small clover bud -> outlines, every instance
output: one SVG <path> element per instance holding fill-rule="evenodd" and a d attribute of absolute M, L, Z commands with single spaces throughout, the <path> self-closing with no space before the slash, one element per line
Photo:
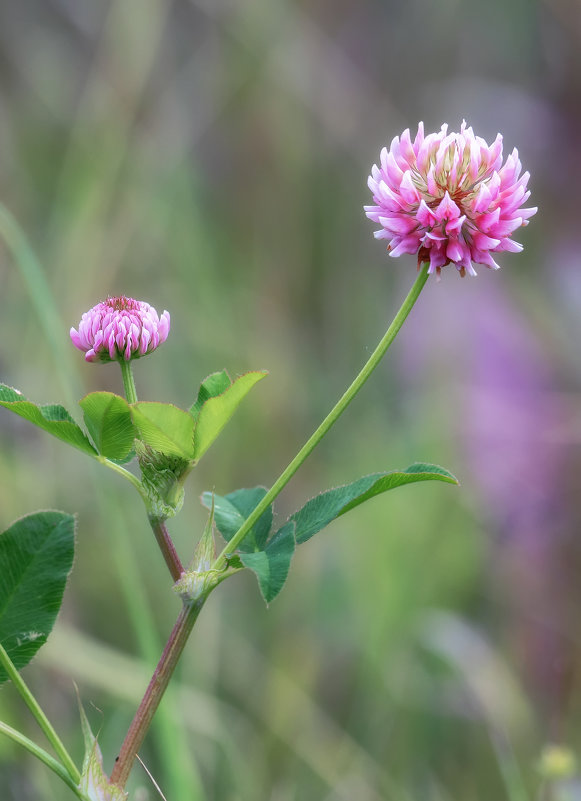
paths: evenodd
<path fill-rule="evenodd" d="M 85 352 L 85 360 L 89 362 L 130 361 L 150 353 L 166 340 L 170 329 L 170 314 L 165 310 L 160 318 L 155 309 L 147 303 L 123 296 L 109 298 L 82 315 L 78 330 L 71 328 L 70 334 L 73 344 L 79 349 Z"/>
<path fill-rule="evenodd" d="M 490 145 L 463 122 L 459 132 L 448 133 L 447 125 L 443 125 L 440 131 L 424 136 L 423 122 L 419 124 L 417 135 L 412 142 L 408 128 L 380 152 L 380 166 L 373 165 L 368 181 L 375 205 L 364 206 L 367 217 L 382 227 L 374 233 L 376 238 L 388 240 L 389 256 L 396 257 L 402 254 L 418 254 L 418 264 L 429 263 L 429 273 L 440 273 L 442 267 L 453 263 L 463 277 L 466 272 L 476 276 L 473 262 L 497 270 L 499 266 L 491 255 L 501 251 L 520 252 L 523 246 L 509 238 L 516 229 L 525 226 L 538 209 L 520 207 L 528 200 L 530 193 L 527 189 L 529 172 L 521 174 L 521 163 L 515 148 L 503 163 L 501 134 Z"/>

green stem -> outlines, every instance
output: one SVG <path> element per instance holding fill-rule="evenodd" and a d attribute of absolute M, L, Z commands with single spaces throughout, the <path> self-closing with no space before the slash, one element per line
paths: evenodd
<path fill-rule="evenodd" d="M 192 604 L 184 604 L 157 666 L 125 738 L 110 778 L 110 782 L 123 789 L 127 781 L 137 754 L 151 724 L 152 720 L 176 667 L 194 625 L 205 601 L 206 594 Z"/>
<path fill-rule="evenodd" d="M 3 646 L 0 643 L 0 662 L 20 695 L 32 713 L 43 732 L 53 747 L 72 780 L 78 784 L 81 778 L 80 773 L 69 754 L 38 703 L 20 675 Z"/>
<path fill-rule="evenodd" d="M 119 362 L 122 374 L 124 389 L 127 401 L 130 404 L 137 403 L 137 396 L 133 374 L 132 369 L 131 361 L 127 361 L 121 358 Z"/>
<path fill-rule="evenodd" d="M 0 732 L 6 735 L 16 743 L 22 746 L 47 766 L 83 801 L 88 801 L 87 797 L 79 788 L 64 767 L 47 752 L 20 732 L 0 721 Z"/>
<path fill-rule="evenodd" d="M 98 462 L 108 467 L 124 477 L 136 488 L 145 502 L 147 502 L 147 495 L 141 482 L 135 475 L 120 465 L 100 455 L 96 455 L 95 457 Z"/>
<path fill-rule="evenodd" d="M 261 515 L 280 492 L 319 442 L 350 403 L 382 359 L 410 312 L 428 278 L 428 266 L 426 263 L 421 269 L 408 295 L 386 333 L 357 377 L 255 509 L 215 561 L 211 570 L 223 569 L 228 554 L 234 551 Z M 184 604 L 151 680 L 123 743 L 110 778 L 111 783 L 123 789 L 128 779 L 135 759 L 170 680 L 206 598 L 208 593 L 204 593 L 192 604 Z M 156 533 L 158 540 L 166 541 L 161 530 Z M 177 563 L 169 568 L 177 573 Z"/>
<path fill-rule="evenodd" d="M 387 331 L 363 368 L 327 416 L 301 449 L 225 547 L 214 563 L 213 569 L 223 569 L 227 555 L 233 553 L 260 517 L 282 490 L 324 436 L 351 402 L 377 366 L 399 331 L 417 299 L 428 278 L 428 264 L 423 264 L 410 291 Z"/>
<path fill-rule="evenodd" d="M 163 520 L 150 518 L 150 523 L 161 551 L 174 581 L 179 579 L 184 570 L 172 540 Z M 134 404 L 138 401 L 132 369 L 131 361 L 119 360 L 126 398 L 129 404 Z M 149 506 L 149 500 L 142 483 L 131 473 L 115 463 L 105 459 L 104 463 L 121 474 L 133 483 L 140 493 L 147 507 Z"/>

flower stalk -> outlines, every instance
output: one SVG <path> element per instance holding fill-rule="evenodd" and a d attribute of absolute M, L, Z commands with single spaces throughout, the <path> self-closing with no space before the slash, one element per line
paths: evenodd
<path fill-rule="evenodd" d="M 127 733 L 110 778 L 111 783 L 123 789 L 127 781 L 137 754 L 141 746 L 204 603 L 210 592 L 224 576 L 223 572 L 227 566 L 228 555 L 233 553 L 257 520 L 282 490 L 313 450 L 351 402 L 378 365 L 408 316 L 428 278 L 428 263 L 421 267 L 413 285 L 390 326 L 363 368 L 327 416 L 291 462 L 214 562 L 208 572 L 214 574 L 214 581 L 201 584 L 198 596 L 192 600 L 185 602 L 148 687 Z M 179 558 L 172 554 L 171 542 L 164 521 L 149 519 L 167 564 L 174 577 L 178 569 L 183 572 Z"/>
<path fill-rule="evenodd" d="M 128 403 L 131 404 L 137 403 L 138 400 L 136 390 L 132 369 L 131 361 L 120 359 L 119 363 L 121 370 L 123 381 L 125 395 Z"/>
<path fill-rule="evenodd" d="M 214 570 L 223 569 L 226 564 L 227 556 L 233 553 L 263 513 L 275 499 L 321 440 L 345 410 L 378 365 L 395 338 L 409 314 L 428 278 L 428 264 L 424 264 L 420 269 L 417 278 L 390 326 L 363 368 L 327 416 L 290 463 L 233 537 L 229 541 L 212 566 Z"/>

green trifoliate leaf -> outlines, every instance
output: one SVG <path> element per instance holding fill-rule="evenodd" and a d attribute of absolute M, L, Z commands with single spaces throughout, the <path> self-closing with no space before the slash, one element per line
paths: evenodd
<path fill-rule="evenodd" d="M 300 544 L 306 541 L 336 518 L 375 496 L 403 485 L 423 481 L 436 480 L 458 485 L 457 479 L 450 473 L 437 465 L 416 463 L 404 470 L 368 475 L 350 484 L 327 491 L 313 498 L 301 509 L 290 517 L 296 524 L 296 543 Z"/>
<path fill-rule="evenodd" d="M 139 437 L 148 447 L 169 457 L 176 457 L 189 461 L 194 460 L 194 429 L 195 421 L 191 414 L 171 404 L 152 402 L 139 402 L 130 407 L 134 424 L 139 433 Z"/>
<path fill-rule="evenodd" d="M 44 511 L 28 515 L 17 521 L 0 535 L 0 640 L 15 666 L 20 669 L 28 663 L 46 640 L 53 626 L 60 608 L 67 579 L 73 564 L 75 522 L 73 516 L 57 511 Z M 8 677 L 0 667 L 0 683 Z"/>
<path fill-rule="evenodd" d="M 223 394 L 230 386 L 232 382 L 226 370 L 222 370 L 211 374 L 205 379 L 200 386 L 196 402 L 191 406 L 189 410 L 197 422 L 200 412 L 205 402 L 211 398 Z"/>
<path fill-rule="evenodd" d="M 25 399 L 19 391 L 0 383 L 0 405 L 10 410 L 61 440 L 94 457 L 96 452 L 86 435 L 73 419 L 64 407 L 56 404 L 37 405 Z"/>
<path fill-rule="evenodd" d="M 118 786 L 110 784 L 107 776 L 103 768 L 103 761 L 101 751 L 96 738 L 93 734 L 83 708 L 79 700 L 79 707 L 85 747 L 85 752 L 79 789 L 84 792 L 90 801 L 124 801 L 128 798 L 128 794 Z"/>
<path fill-rule="evenodd" d="M 295 548 L 295 521 L 289 521 L 272 537 L 263 550 L 251 553 L 241 553 L 240 558 L 245 567 L 249 568 L 256 574 L 264 600 L 268 604 L 279 594 L 287 578 Z"/>
<path fill-rule="evenodd" d="M 234 413 L 240 403 L 254 385 L 267 375 L 267 371 L 256 371 L 243 374 L 232 383 L 219 395 L 210 394 L 225 384 L 224 373 L 214 374 L 207 379 L 208 383 L 204 390 L 211 396 L 198 407 L 198 400 L 190 410 L 197 415 L 197 419 L 194 436 L 194 459 L 198 461 L 217 437 Z M 213 379 L 210 383 L 209 379 Z"/>
<path fill-rule="evenodd" d="M 99 453 L 109 459 L 118 460 L 124 460 L 131 452 L 134 440 L 138 434 L 132 420 L 130 407 L 125 399 L 110 392 L 94 392 L 84 397 L 79 403 L 83 411 L 85 423 L 89 433 Z"/>
<path fill-rule="evenodd" d="M 208 491 L 202 494 L 202 504 L 210 510 L 213 498 L 214 504 L 214 521 L 218 530 L 225 540 L 229 541 L 240 528 L 246 519 L 266 494 L 266 490 L 263 486 L 249 489 L 240 489 L 224 496 L 214 495 Z M 272 505 L 261 516 L 239 546 L 241 552 L 261 551 L 264 547 L 272 526 L 273 516 Z"/>

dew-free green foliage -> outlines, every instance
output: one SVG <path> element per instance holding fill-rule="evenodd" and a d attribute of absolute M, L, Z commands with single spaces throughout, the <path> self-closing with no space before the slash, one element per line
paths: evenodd
<path fill-rule="evenodd" d="M 295 548 L 295 525 L 293 521 L 288 521 L 269 541 L 264 549 L 255 552 L 241 553 L 240 558 L 244 566 L 250 569 L 256 574 L 262 595 L 266 603 L 270 603 L 281 591 L 287 578 Z"/>
<path fill-rule="evenodd" d="M 139 433 L 139 438 L 147 445 L 153 449 L 167 456 L 175 456 L 189 461 L 193 460 L 194 454 L 193 438 L 195 422 L 191 414 L 171 404 L 152 402 L 141 402 L 132 406 L 131 410 L 134 423 Z"/>
<path fill-rule="evenodd" d="M 15 666 L 19 669 L 27 665 L 47 638 L 53 626 L 60 608 L 67 579 L 73 564 L 75 523 L 73 516 L 59 511 L 41 511 L 26 516 L 17 521 L 0 535 L 0 640 Z M 6 672 L 0 667 L 0 682 L 7 680 Z"/>
<path fill-rule="evenodd" d="M 242 564 L 256 574 L 262 594 L 266 603 L 270 603 L 278 595 L 286 580 L 295 548 L 294 523 L 287 524 L 269 538 L 273 522 L 273 509 L 271 504 L 250 530 L 239 546 L 238 550 Z M 267 491 L 262 487 L 235 490 L 224 497 L 207 492 L 202 495 L 203 505 L 214 510 L 214 521 L 220 534 L 228 541 L 235 535 L 246 519 L 264 497 Z"/>
<path fill-rule="evenodd" d="M 121 397 L 110 392 L 94 392 L 84 397 L 79 403 L 82 409 L 86 426 L 95 446 L 100 454 L 110 459 L 123 460 L 131 453 L 133 442 L 137 435 L 131 416 L 131 411 L 126 401 Z"/>
<path fill-rule="evenodd" d="M 372 474 L 361 478 L 349 484 L 332 489 L 313 498 L 289 518 L 296 522 L 296 536 L 297 544 L 303 543 L 338 517 L 375 496 L 404 485 L 423 481 L 436 480 L 458 485 L 457 479 L 450 473 L 437 465 L 416 463 L 402 471 L 395 471 Z"/>
<path fill-rule="evenodd" d="M 117 462 L 129 461 L 134 456 L 133 443 L 137 438 L 154 453 L 162 466 L 160 472 L 166 474 L 169 461 L 180 460 L 180 473 L 198 461 L 221 432 L 251 388 L 266 375 L 266 370 L 247 373 L 232 381 L 224 370 L 207 377 L 201 384 L 196 401 L 188 412 L 172 404 L 155 402 L 139 402 L 131 405 L 122 397 L 111 392 L 96 392 L 88 394 L 79 402 L 89 434 L 93 443 L 64 407 L 55 404 L 39 405 L 29 401 L 16 389 L 0 384 L 0 404 L 65 442 L 94 457 L 98 455 Z"/>
<path fill-rule="evenodd" d="M 37 405 L 26 399 L 19 391 L 0 383 L 0 405 L 10 410 L 56 437 L 78 449 L 93 456 L 97 453 L 85 434 L 72 418 L 65 408 L 57 404 Z"/>
<path fill-rule="evenodd" d="M 415 463 L 405 470 L 373 474 L 366 476 L 347 485 L 332 489 L 315 497 L 290 517 L 286 524 L 270 537 L 273 520 L 273 506 L 269 506 L 241 542 L 238 551 L 242 563 L 256 573 L 264 599 L 267 603 L 273 600 L 282 588 L 287 577 L 296 544 L 304 543 L 336 518 L 377 495 L 407 484 L 423 481 L 435 480 L 458 485 L 457 479 L 443 468 L 433 464 Z M 205 491 L 202 496 L 203 505 L 214 510 L 214 519 L 217 529 L 226 541 L 230 541 L 266 494 L 267 490 L 261 486 L 249 489 L 240 489 L 221 497 Z"/>
<path fill-rule="evenodd" d="M 508 91 L 512 134 L 505 130 L 505 148 L 520 147 L 530 168 L 541 153 L 562 152 L 562 125 L 576 106 L 581 40 L 577 3 L 488 2 L 398 3 L 396 37 L 391 3 L 205 3 L 189 0 L 113 0 L 109 3 L 1 3 L 2 202 L 17 212 L 31 243 L 1 239 L 4 380 L 38 401 L 57 400 L 70 410 L 92 388 L 121 392 L 117 365 L 87 364 L 65 333 L 91 304 L 126 290 L 171 312 L 173 329 L 164 347 L 134 365 L 139 398 L 172 400 L 187 409 L 198 387 L 191 381 L 226 365 L 239 372 L 255 364 L 276 371 L 270 421 L 287 421 L 275 435 L 259 409 L 250 408 L 223 460 L 204 459 L 192 484 L 221 491 L 270 481 L 333 398 L 333 387 L 342 387 L 387 319 L 414 268 L 413 256 L 390 260 L 361 213 L 368 167 L 391 136 L 422 118 L 433 85 L 458 104 L 452 125 L 483 118 L 487 137 L 503 129 Z M 485 703 L 506 710 L 506 697 L 478 664 L 453 678 L 414 651 L 419 618 L 434 607 L 444 608 L 490 639 L 496 656 L 526 678 L 533 725 L 509 726 L 510 748 L 528 778 L 528 799 L 537 798 L 536 749 L 546 731 L 547 685 L 542 681 L 547 649 L 526 647 L 533 637 L 552 637 L 566 649 L 579 631 L 573 560 L 558 559 L 562 541 L 541 517 L 539 533 L 551 558 L 543 561 L 540 578 L 568 594 L 566 605 L 549 591 L 531 599 L 528 577 L 496 569 L 512 539 L 498 534 L 486 487 L 465 457 L 511 447 L 483 428 L 473 442 L 474 411 L 465 394 L 475 389 L 490 412 L 503 409 L 503 386 L 477 369 L 480 355 L 512 347 L 515 328 L 524 334 L 517 347 L 526 366 L 540 335 L 559 397 L 563 376 L 581 378 L 576 337 L 560 335 L 578 325 L 577 270 L 547 272 L 547 258 L 575 236 L 574 214 L 561 225 L 522 228 L 525 253 L 506 257 L 499 274 L 482 269 L 469 286 L 446 267 L 441 285 L 428 286 L 405 335 L 425 368 L 410 375 L 401 339 L 342 427 L 331 435 L 328 446 L 284 492 L 290 513 L 319 490 L 422 457 L 455 468 L 461 453 L 470 504 L 444 486 L 412 487 L 359 508 L 343 519 L 341 549 L 331 531 L 312 542 L 306 580 L 257 620 L 255 603 L 235 581 L 216 591 L 203 613 L 213 633 L 208 649 L 193 635 L 175 701 L 161 706 L 168 725 L 153 732 L 142 755 L 169 801 L 236 798 L 322 799 L 351 794 L 368 801 L 507 801 L 485 725 L 465 691 L 465 679 L 481 683 Z M 63 488 L 61 507 L 79 512 L 79 550 L 70 600 L 77 610 L 71 630 L 56 626 L 67 658 L 58 664 L 62 692 L 76 679 L 86 701 L 103 709 L 101 743 L 109 767 L 149 674 L 135 654 L 148 626 L 160 638 L 173 623 L 176 599 L 166 597 L 166 568 L 147 539 L 138 500 L 112 477 L 102 500 L 103 475 L 67 458 L 66 447 L 42 441 L 31 461 L 30 428 L 22 437 L 1 431 L 0 466 L 5 525 L 26 510 L 53 506 L 55 489 Z M 32 766 L 25 751 L 0 754 L 0 798 L 14 786 L 34 801 L 66 801 L 67 789 Z M 551 480 L 541 494 L 554 503 L 569 552 L 578 542 L 566 526 L 579 519 L 580 492 L 551 493 Z M 59 701 L 59 730 L 80 755 L 80 729 L 70 693 Z M 574 700 L 559 706 L 560 727 L 581 754 L 581 728 Z M 187 507 L 170 527 L 185 558 L 193 535 Z M 512 447 L 542 457 L 542 421 Z M 204 790 L 181 775 L 203 757 Z M 531 203 L 547 208 L 547 181 L 536 179 Z M 530 98 L 547 112 L 548 125 L 530 124 Z M 400 63 L 419 36 L 423 52 L 403 71 Z M 55 709 L 53 682 L 40 681 L 40 698 Z M 117 615 L 120 586 L 138 612 Z M 11 716 L 10 693 L 0 687 L 0 717 Z M 32 665 L 35 677 L 51 654 L 43 647 Z M 146 664 L 155 664 L 164 643 L 154 639 Z M 368 538 L 374 557 L 359 553 L 356 537 Z M 552 432 L 568 421 L 551 413 L 545 419 Z M 41 498 L 23 499 L 23 488 L 38 484 Z M 449 44 L 470 40 L 470 70 L 462 50 Z M 528 418 L 537 397 L 525 385 Z M 565 298 L 552 327 L 549 307 Z M 31 270 L 31 249 L 41 257 L 41 269 Z M 136 768 L 133 792 L 148 779 Z M 114 554 L 126 543 L 125 570 Z M 248 474 L 249 456 L 265 470 Z M 546 8 L 559 12 L 547 31 Z M 127 586 L 134 570 L 141 594 Z M 488 327 L 470 316 L 480 307 Z M 562 58 L 547 63 L 550 44 Z M 551 448 L 575 447 L 551 438 Z M 413 580 L 429 564 L 427 581 Z M 551 80 L 530 81 L 540 71 Z"/>
<path fill-rule="evenodd" d="M 224 370 L 222 373 L 213 374 L 202 384 L 197 400 L 190 410 L 194 414 L 198 415 L 194 437 L 194 458 L 198 461 L 217 437 L 234 413 L 241 402 L 255 384 L 267 375 L 267 371 L 255 371 L 247 373 L 237 378 L 224 389 L 226 375 Z M 202 398 L 207 394 L 208 398 L 204 402 Z"/>
<path fill-rule="evenodd" d="M 222 370 L 211 374 L 201 383 L 195 403 L 191 406 L 189 410 L 197 422 L 201 410 L 205 402 L 211 398 L 222 394 L 231 386 L 232 382 L 226 370 Z"/>
<path fill-rule="evenodd" d="M 246 519 L 266 494 L 267 490 L 262 486 L 249 489 L 239 489 L 225 496 L 214 495 L 214 518 L 217 528 L 226 541 L 230 540 L 240 528 Z M 272 504 L 261 516 L 238 547 L 241 552 L 250 552 L 264 549 L 265 545 L 272 526 L 273 518 Z M 212 494 L 207 492 L 203 496 L 203 504 L 210 509 Z"/>

